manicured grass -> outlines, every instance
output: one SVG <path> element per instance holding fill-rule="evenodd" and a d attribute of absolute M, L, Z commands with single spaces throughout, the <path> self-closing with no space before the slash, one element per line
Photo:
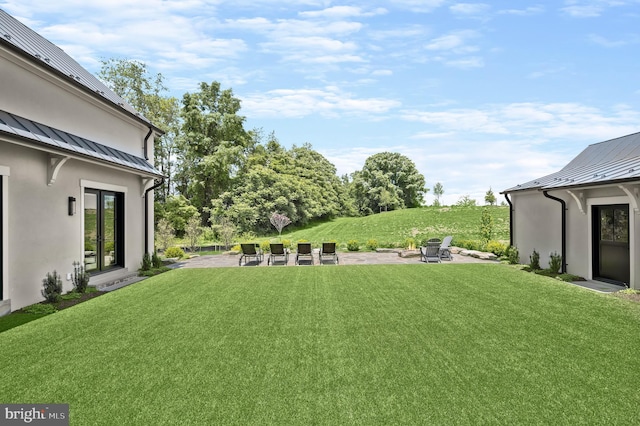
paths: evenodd
<path fill-rule="evenodd" d="M 640 372 L 636 366 L 640 348 L 640 308 L 637 304 L 583 290 L 555 280 L 495 264 L 437 265 L 419 264 L 321 267 L 185 269 L 168 272 L 0 334 L 0 400 L 5 403 L 46 402 L 70 403 L 72 424 L 328 424 L 634 424 L 640 416 Z"/>
<path fill-rule="evenodd" d="M 480 227 L 483 206 L 465 208 L 457 207 L 446 207 L 440 208 L 426 207 L 394 211 L 362 217 L 352 218 L 339 218 L 304 228 L 295 230 L 285 228 L 281 238 L 296 241 L 303 239 L 318 245 L 325 241 L 336 240 L 344 244 L 350 240 L 357 240 L 363 247 L 368 239 L 375 239 L 383 246 L 393 246 L 393 244 L 401 244 L 408 238 L 417 234 L 420 238 L 443 238 L 448 235 L 454 236 L 454 240 L 481 240 Z M 494 221 L 495 240 L 509 241 L 509 207 L 495 206 L 490 208 Z"/>

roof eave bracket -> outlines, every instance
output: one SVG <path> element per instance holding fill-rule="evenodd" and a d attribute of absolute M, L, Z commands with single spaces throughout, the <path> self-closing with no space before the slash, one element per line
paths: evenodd
<path fill-rule="evenodd" d="M 573 198 L 576 202 L 580 211 L 583 215 L 586 215 L 585 202 L 584 197 L 584 193 L 582 192 L 578 193 L 580 194 L 575 194 L 575 193 L 567 189 L 567 193 L 573 197 Z"/>
<path fill-rule="evenodd" d="M 51 187 L 56 180 L 59 172 L 62 167 L 70 157 L 68 156 L 63 156 L 51 154 L 49 156 L 49 160 L 47 178 L 47 185 Z"/>
<path fill-rule="evenodd" d="M 630 203 L 630 205 L 633 209 L 636 214 L 640 214 L 640 209 L 638 203 L 639 194 L 638 189 L 636 186 L 633 191 L 626 185 L 620 184 L 617 186 L 628 196 Z"/>

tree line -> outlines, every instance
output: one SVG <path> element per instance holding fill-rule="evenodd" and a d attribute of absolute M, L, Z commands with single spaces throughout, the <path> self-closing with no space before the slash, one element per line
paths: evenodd
<path fill-rule="evenodd" d="M 289 148 L 282 146 L 273 131 L 266 136 L 262 129 L 245 129 L 246 118 L 240 114 L 241 101 L 234 96 L 232 89 L 224 89 L 219 82 L 200 83 L 196 92 L 184 94 L 181 100 L 168 95 L 163 76 L 150 74 L 144 63 L 122 59 L 103 60 L 99 76 L 105 83 L 163 131 L 164 135 L 157 137 L 154 146 L 154 163 L 166 178 L 156 193 L 156 222 L 164 219 L 180 234 L 185 231 L 190 219 L 197 218 L 202 226 L 230 224 L 240 232 L 264 233 L 270 229 L 270 216 L 275 212 L 289 218 L 294 225 L 304 225 L 311 221 L 341 216 L 367 215 L 384 211 L 421 206 L 427 191 L 424 176 L 418 172 L 412 160 L 398 153 L 384 152 L 368 157 L 362 169 L 348 175 L 338 176 L 334 165 L 307 143 Z"/>

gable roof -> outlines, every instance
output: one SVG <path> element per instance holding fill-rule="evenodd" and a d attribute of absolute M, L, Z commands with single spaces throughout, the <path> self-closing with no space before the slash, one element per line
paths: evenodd
<path fill-rule="evenodd" d="M 558 172 L 530 181 L 502 191 L 504 193 L 532 189 L 547 190 L 618 183 L 640 179 L 640 132 L 629 135 L 590 145 Z"/>
<path fill-rule="evenodd" d="M 134 170 L 148 176 L 163 177 L 162 173 L 144 159 L 99 143 L 91 141 L 86 139 L 16 115 L 0 110 L 0 133 L 8 134 L 18 138 L 23 141 L 37 145 L 48 151 L 53 151 L 62 155 L 72 155 L 76 157 L 90 158 L 99 162 Z"/>
<path fill-rule="evenodd" d="M 122 111 L 148 126 L 152 126 L 156 132 L 163 133 L 160 129 L 156 128 L 152 123 L 92 74 L 85 69 L 61 49 L 4 11 L 0 8 L 0 46 L 5 46 L 29 60 L 33 63 L 55 74 L 102 101 L 107 103 Z"/>

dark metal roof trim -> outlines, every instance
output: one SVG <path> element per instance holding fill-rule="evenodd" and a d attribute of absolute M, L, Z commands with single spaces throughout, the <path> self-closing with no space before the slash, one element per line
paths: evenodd
<path fill-rule="evenodd" d="M 603 185 L 631 181 L 640 179 L 640 132 L 626 136 L 590 145 L 561 170 L 555 173 L 506 189 L 501 193 L 506 193 L 534 189 L 544 190 Z"/>
<path fill-rule="evenodd" d="M 13 114 L 0 110 L 0 133 L 4 133 L 17 136 L 30 141 L 70 153 L 87 157 L 118 166 L 136 170 L 156 177 L 163 177 L 162 173 L 144 159 L 117 149 L 89 140 Z"/>
<path fill-rule="evenodd" d="M 156 132 L 162 133 L 161 129 L 156 128 L 152 123 L 96 77 L 85 69 L 61 49 L 20 22 L 0 8 L 0 44 L 11 48 L 34 63 L 54 72 L 71 83 L 81 88 L 86 92 L 103 101 L 109 103 L 148 126 L 152 126 Z"/>

